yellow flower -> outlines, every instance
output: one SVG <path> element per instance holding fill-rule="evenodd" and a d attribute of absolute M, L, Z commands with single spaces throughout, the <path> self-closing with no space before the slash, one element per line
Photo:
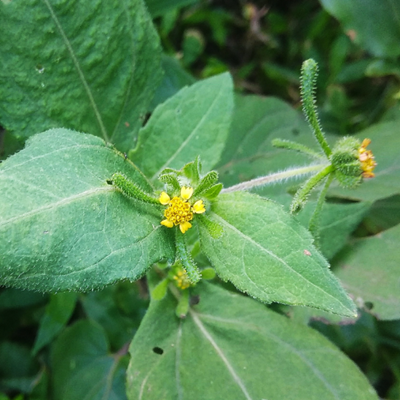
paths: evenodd
<path fill-rule="evenodd" d="M 178 270 L 173 277 L 174 280 L 177 287 L 183 290 L 188 288 L 192 285 L 191 284 L 186 271 L 184 268 L 179 268 Z"/>
<path fill-rule="evenodd" d="M 371 143 L 371 139 L 364 139 L 359 149 L 359 160 L 361 164 L 362 174 L 363 178 L 371 178 L 375 176 L 373 172 L 374 169 L 377 164 L 374 159 L 374 157 L 372 151 L 366 149 L 367 146 Z"/>
<path fill-rule="evenodd" d="M 181 197 L 185 200 L 186 200 L 190 199 L 193 193 L 193 188 L 189 187 L 182 187 L 181 190 Z"/>
<path fill-rule="evenodd" d="M 165 192 L 161 193 L 159 200 L 162 205 L 168 205 L 168 208 L 164 212 L 165 219 L 161 221 L 161 224 L 169 228 L 178 225 L 182 233 L 184 233 L 193 226 L 190 222 L 193 218 L 194 214 L 200 214 L 206 212 L 203 200 L 198 200 L 192 205 L 189 201 L 193 194 L 194 190 L 190 187 L 182 187 L 181 190 L 180 197 L 175 196 L 171 199 L 169 195 Z"/>
<path fill-rule="evenodd" d="M 193 212 L 199 214 L 206 212 L 204 204 L 202 200 L 198 200 L 193 204 L 192 209 Z"/>
<path fill-rule="evenodd" d="M 162 205 L 166 205 L 169 204 L 170 200 L 170 199 L 169 195 L 165 192 L 162 192 L 159 198 L 159 200 Z"/>

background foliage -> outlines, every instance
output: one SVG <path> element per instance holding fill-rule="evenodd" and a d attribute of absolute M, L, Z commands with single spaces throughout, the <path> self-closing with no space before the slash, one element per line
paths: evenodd
<path fill-rule="evenodd" d="M 114 284 L 99 291 L 84 294 L 62 293 L 47 295 L 11 288 L 0 288 L 0 399 L 125 399 L 125 373 L 128 368 L 128 393 L 130 398 L 186 398 L 185 387 L 197 388 L 207 398 L 246 396 L 289 399 L 288 385 L 298 397 L 306 388 L 305 398 L 377 398 L 367 387 L 366 377 L 382 399 L 400 399 L 400 282 L 398 276 L 400 231 L 399 80 L 400 9 L 396 2 L 371 0 L 367 2 L 335 0 L 249 2 L 178 0 L 146 1 L 156 29 L 141 2 L 124 0 L 115 8 L 101 1 L 94 3 L 96 14 L 78 1 L 42 2 L 31 0 L 29 6 L 41 10 L 36 14 L 18 10 L 19 3 L 0 2 L 1 48 L 0 95 L 1 123 L 9 130 L 0 132 L 0 156 L 3 160 L 23 147 L 27 138 L 45 129 L 60 127 L 55 122 L 62 114 L 64 127 L 112 139 L 121 152 L 137 148 L 129 154 L 150 177 L 163 166 L 156 164 L 159 154 L 157 132 L 164 127 L 160 109 L 167 113 L 180 108 L 194 126 L 181 126 L 209 136 L 217 150 L 204 159 L 209 168 L 216 164 L 225 186 L 304 162 L 304 158 L 272 148 L 271 139 L 278 137 L 313 144 L 308 128 L 299 112 L 299 69 L 303 60 L 312 56 L 320 65 L 318 94 L 321 119 L 331 142 L 339 135 L 354 134 L 361 139 L 370 137 L 378 164 L 376 177 L 352 192 L 333 187 L 322 216 L 321 248 L 333 269 L 362 311 L 355 323 L 314 309 L 275 305 L 266 307 L 234 292 L 233 286 L 224 283 L 202 284 L 201 290 L 214 296 L 219 307 L 202 301 L 198 314 L 192 312 L 184 324 L 171 315 L 172 294 L 161 302 L 149 304 L 148 288 L 144 280 Z M 67 135 L 62 130 L 57 143 L 44 136 L 33 138 L 27 148 L 38 172 L 46 168 L 46 154 L 39 154 L 44 140 L 60 154 L 59 163 L 76 178 L 72 185 L 44 181 L 40 173 L 32 176 L 12 176 L 14 195 L 28 203 L 37 202 L 41 208 L 54 199 L 102 189 L 101 184 L 115 168 L 136 174 L 122 153 L 102 145 L 98 138 Z M 79 212 L 84 249 L 91 243 L 104 241 L 104 257 L 117 251 L 139 224 L 140 215 L 131 215 L 128 222 L 113 214 L 107 222 L 83 196 L 83 203 L 70 211 L 74 219 Z M 226 386 L 226 381 L 238 382 L 233 372 L 219 378 L 203 366 L 224 364 L 223 357 L 213 358 L 209 349 L 217 347 L 228 353 L 231 347 L 235 349 L 233 371 L 243 367 L 243 385 Z M 218 89 L 233 85 L 227 75 L 218 76 L 215 94 L 189 87 L 167 102 L 183 86 L 229 71 L 237 93 L 234 106 Z M 296 181 L 264 188 L 256 192 L 288 207 Z M 269 356 L 275 391 L 265 395 L 251 378 L 262 371 Z M 227 113 L 234 107 L 234 119 L 231 127 L 202 125 L 201 113 Z M 58 16 L 78 7 L 76 20 L 69 19 L 69 31 L 74 33 L 70 48 L 63 35 L 54 35 L 54 26 L 66 24 Z M 74 146 L 88 146 L 85 170 L 74 171 Z M 1 258 L 23 255 L 26 244 L 21 241 L 20 254 L 8 254 L 12 238 L 3 230 Z M 162 373 L 174 364 L 177 340 L 182 341 L 178 376 Z M 41 235 L 58 215 L 55 207 L 37 223 Z M 98 199 L 126 208 L 126 213 L 136 214 L 122 199 L 111 194 Z M 34 187 L 39 180 L 44 193 L 39 197 L 17 183 L 22 179 Z M 62 77 L 44 61 L 49 54 L 63 64 Z M 250 331 L 264 332 L 250 343 L 240 340 L 245 333 L 238 323 Z M 36 248 L 37 260 L 51 271 L 57 259 L 41 259 L 41 249 Z M 195 156 L 173 151 L 178 167 Z M 154 393 L 140 392 L 142 373 L 152 385 Z M 100 287 L 119 278 L 99 272 Z M 18 271 L 11 265 L 4 282 L 29 271 Z M 93 166 L 89 160 L 100 152 L 103 156 L 103 166 Z M 85 236 L 83 222 L 99 232 L 97 237 Z M 130 345 L 134 361 L 129 366 L 128 346 L 142 321 L 141 330 Z M 297 218 L 306 225 L 313 203 Z M 169 243 L 167 233 L 160 231 L 154 243 Z M 12 208 L 4 214 L 14 218 L 24 210 Z M 79 257 L 98 258 L 96 253 L 77 252 Z M 118 258 L 105 258 L 104 268 L 118 262 Z M 37 117 L 34 125 L 25 122 L 33 112 Z M 270 315 L 271 324 L 263 324 L 263 313 Z M 17 78 L 11 82 L 7 71 L 13 69 Z M 55 278 L 47 286 L 62 289 Z M 336 373 L 330 373 L 331 362 L 337 362 Z M 163 102 L 144 127 L 149 114 Z M 78 70 L 79 86 L 71 77 Z M 135 259 L 138 254 L 134 246 L 129 256 Z M 126 35 L 140 45 L 131 47 Z M 157 259 L 157 245 L 149 258 Z M 149 163 L 145 156 L 150 153 L 155 162 Z M 131 278 L 142 274 L 132 268 Z M 107 243 L 106 237 L 115 237 L 115 243 Z M 24 237 L 24 227 L 21 223 L 19 237 Z M 198 264 L 208 264 L 199 254 Z M 203 386 L 214 378 L 216 385 Z M 151 220 L 143 229 L 151 231 Z M 89 283 L 76 289 L 92 288 Z M 70 49 L 78 49 L 75 59 Z M 60 240 L 60 246 L 73 246 Z M 76 60 L 84 60 L 76 69 Z M 361 372 L 348 359 L 355 361 Z"/>

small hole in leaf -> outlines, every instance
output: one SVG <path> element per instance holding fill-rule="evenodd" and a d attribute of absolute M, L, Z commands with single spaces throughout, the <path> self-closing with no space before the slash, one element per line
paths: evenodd
<path fill-rule="evenodd" d="M 161 355 L 165 352 L 164 351 L 162 348 L 158 347 L 154 347 L 153 350 L 153 352 L 159 355 Z"/>
<path fill-rule="evenodd" d="M 368 302 L 368 301 L 364 303 L 365 308 L 368 310 L 372 310 L 374 306 L 372 302 Z"/>
<path fill-rule="evenodd" d="M 200 296 L 199 295 L 195 295 L 190 297 L 190 305 L 193 306 L 199 304 L 200 300 Z"/>
<path fill-rule="evenodd" d="M 41 64 L 37 64 L 39 65 L 36 65 L 36 69 L 38 73 L 42 74 L 45 70 L 45 69 Z"/>
<path fill-rule="evenodd" d="M 106 182 L 108 185 L 112 185 L 113 183 L 114 182 L 110 179 L 107 179 Z"/>

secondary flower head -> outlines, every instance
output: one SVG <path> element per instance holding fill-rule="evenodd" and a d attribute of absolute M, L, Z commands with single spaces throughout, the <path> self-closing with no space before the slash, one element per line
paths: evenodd
<path fill-rule="evenodd" d="M 374 157 L 372 151 L 366 149 L 369 144 L 371 143 L 371 139 L 364 139 L 358 151 L 359 155 L 359 160 L 361 164 L 362 174 L 363 178 L 371 178 L 375 176 L 373 172 L 374 169 L 377 164 L 374 159 Z"/>
<path fill-rule="evenodd" d="M 194 190 L 190 187 L 182 187 L 180 193 L 180 197 L 175 196 L 171 199 L 169 195 L 165 192 L 161 193 L 159 200 L 162 205 L 168 205 L 168 208 L 164 212 L 165 219 L 161 221 L 161 224 L 169 228 L 179 225 L 181 232 L 184 233 L 193 226 L 190 222 L 193 218 L 194 214 L 200 214 L 206 211 L 202 200 L 198 200 L 192 204 L 189 200 L 191 199 Z"/>
<path fill-rule="evenodd" d="M 177 267 L 174 272 L 175 272 L 173 279 L 176 286 L 181 289 L 184 290 L 190 287 L 191 283 L 186 271 L 183 267 Z"/>

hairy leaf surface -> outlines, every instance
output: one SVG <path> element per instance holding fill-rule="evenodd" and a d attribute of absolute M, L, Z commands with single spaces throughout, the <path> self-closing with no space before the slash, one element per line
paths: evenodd
<path fill-rule="evenodd" d="M 87 2 L 76 1 L 32 0 L 27 2 L 16 1 L 0 2 L 0 47 L 1 51 L 0 86 L 0 123 L 6 128 L 26 137 L 51 128 L 65 127 L 101 136 L 106 140 L 114 143 L 122 150 L 133 148 L 135 136 L 161 77 L 159 40 L 142 0 L 132 1 L 106 2 L 98 0 Z"/>
<path fill-rule="evenodd" d="M 140 130 L 138 146 L 131 154 L 134 161 L 152 181 L 156 180 L 160 172 L 165 168 L 182 168 L 185 164 L 194 160 L 199 155 L 205 171 L 212 169 L 220 158 L 227 136 L 230 124 L 233 105 L 232 82 L 229 74 L 225 73 L 196 83 L 192 86 L 183 88 L 174 96 L 156 108 L 146 126 Z"/>
<path fill-rule="evenodd" d="M 164 257 L 174 258 L 173 241 L 167 229 L 161 229 L 160 220 L 163 211 L 156 206 L 129 199 L 106 182 L 116 172 L 121 172 L 151 194 L 153 189 L 135 166 L 120 153 L 109 147 L 100 138 L 63 129 L 56 129 L 37 135 L 29 140 L 25 149 L 11 157 L 0 166 L 0 237 L 0 283 L 4 285 L 43 291 L 82 290 L 98 288 L 121 279 L 138 279 L 152 263 Z"/>
<path fill-rule="evenodd" d="M 178 399 L 183 400 L 214 400 L 218 399 L 233 400 L 308 400 L 312 399 L 341 400 L 363 399 L 368 400 L 377 400 L 376 394 L 358 368 L 329 341 L 312 329 L 295 323 L 252 300 L 210 284 L 200 283 L 194 293 L 200 296 L 200 303 L 191 308 L 185 321 L 175 317 L 176 300 L 170 294 L 163 301 L 153 301 L 130 347 L 131 361 L 128 370 L 127 397 L 132 400 Z"/>
<path fill-rule="evenodd" d="M 231 281 L 238 289 L 264 302 L 278 302 L 286 304 L 311 306 L 346 316 L 356 316 L 356 310 L 354 305 L 331 272 L 327 262 L 314 246 L 312 235 L 278 204 L 255 195 L 241 192 L 220 195 L 218 202 L 213 205 L 211 218 L 223 227 L 224 232 L 221 238 L 214 240 L 208 234 L 207 227 L 199 223 L 199 229 L 202 248 L 219 275 L 222 279 Z"/>

